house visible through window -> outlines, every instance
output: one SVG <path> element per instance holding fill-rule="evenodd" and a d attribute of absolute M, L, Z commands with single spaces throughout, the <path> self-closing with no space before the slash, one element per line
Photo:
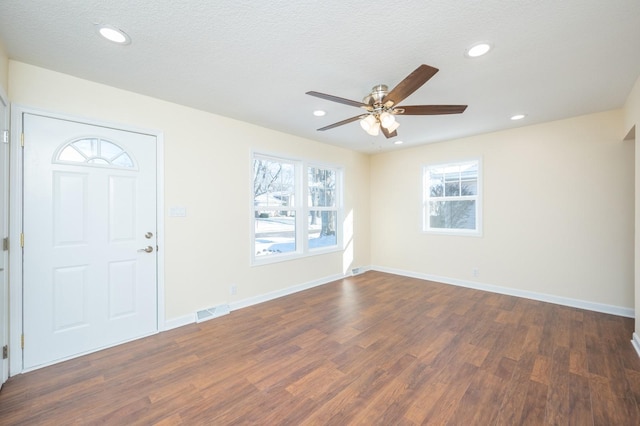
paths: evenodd
<path fill-rule="evenodd" d="M 427 232 L 433 232 L 457 234 L 480 235 L 481 231 L 480 198 L 480 160 L 472 160 L 463 162 L 425 166 L 423 173 L 423 230 Z"/>
<path fill-rule="evenodd" d="M 286 159 L 256 154 L 253 158 L 253 259 L 258 263 L 269 262 L 334 250 L 338 249 L 341 230 L 340 218 L 341 214 L 341 173 L 339 168 L 309 163 L 304 161 Z"/>

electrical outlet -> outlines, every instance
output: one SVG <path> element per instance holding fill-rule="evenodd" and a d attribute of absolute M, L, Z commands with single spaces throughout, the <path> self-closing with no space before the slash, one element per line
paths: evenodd
<path fill-rule="evenodd" d="M 474 277 L 478 277 L 479 273 L 479 269 L 477 267 L 473 267 L 475 268 L 472 268 L 472 276 Z"/>
<path fill-rule="evenodd" d="M 237 286 L 236 284 L 232 284 L 230 287 L 230 291 L 231 295 L 236 295 L 237 293 Z"/>

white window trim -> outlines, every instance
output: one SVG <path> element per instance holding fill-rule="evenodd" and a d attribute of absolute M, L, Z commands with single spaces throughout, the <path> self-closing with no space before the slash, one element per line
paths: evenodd
<path fill-rule="evenodd" d="M 343 166 L 310 160 L 260 152 L 251 152 L 250 165 L 251 174 L 253 170 L 253 162 L 256 158 L 284 162 L 290 162 L 295 164 L 295 174 L 296 198 L 304 200 L 293 207 L 286 208 L 295 212 L 296 218 L 305 218 L 302 222 L 296 223 L 296 251 L 259 257 L 255 256 L 255 213 L 253 180 L 250 184 L 250 199 L 251 209 L 250 214 L 251 228 L 250 256 L 252 266 L 264 265 L 341 251 L 343 247 L 343 228 L 344 215 L 343 198 L 344 170 Z M 309 167 L 332 169 L 336 172 L 336 207 L 311 206 L 307 205 L 308 178 L 307 171 Z M 337 211 L 337 232 L 336 244 L 332 246 L 310 249 L 308 242 L 308 227 L 305 220 L 311 210 L 316 211 Z M 261 205 L 260 209 L 279 211 L 284 209 L 277 206 L 271 207 Z"/>
<path fill-rule="evenodd" d="M 482 204 L 483 195 L 482 184 L 483 179 L 482 158 L 467 158 L 458 160 L 425 164 L 422 168 L 421 178 L 422 182 L 421 189 L 422 193 L 420 211 L 420 228 L 423 234 L 438 235 L 461 236 L 481 237 L 483 235 Z M 477 193 L 474 197 L 476 201 L 476 229 L 430 228 L 428 218 L 429 189 L 426 174 L 429 169 L 436 167 L 445 167 L 451 165 L 457 165 L 471 162 L 478 162 Z M 469 195 L 459 197 L 451 197 L 452 201 L 459 199 L 470 199 Z"/>

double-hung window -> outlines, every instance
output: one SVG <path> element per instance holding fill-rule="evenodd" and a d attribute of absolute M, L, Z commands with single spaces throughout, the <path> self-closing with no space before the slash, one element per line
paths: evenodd
<path fill-rule="evenodd" d="M 475 160 L 461 162 L 429 165 L 424 167 L 423 172 L 423 231 L 428 232 L 467 235 L 481 235 L 480 160 Z"/>
<path fill-rule="evenodd" d="M 253 262 L 257 264 L 266 263 L 319 253 L 337 250 L 341 239 L 341 214 L 342 174 L 340 168 L 303 161 L 258 154 L 253 155 L 253 236 L 252 240 Z"/>

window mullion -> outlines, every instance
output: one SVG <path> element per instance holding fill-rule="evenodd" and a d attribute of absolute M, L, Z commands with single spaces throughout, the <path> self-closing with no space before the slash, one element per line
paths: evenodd
<path fill-rule="evenodd" d="M 308 236 L 308 227 L 307 223 L 308 217 L 308 185 L 307 166 L 302 161 L 295 164 L 297 177 L 296 181 L 298 184 L 296 190 L 296 196 L 299 201 L 296 207 L 298 208 L 299 216 L 299 220 L 296 221 L 296 238 L 302 253 L 308 253 Z"/>

